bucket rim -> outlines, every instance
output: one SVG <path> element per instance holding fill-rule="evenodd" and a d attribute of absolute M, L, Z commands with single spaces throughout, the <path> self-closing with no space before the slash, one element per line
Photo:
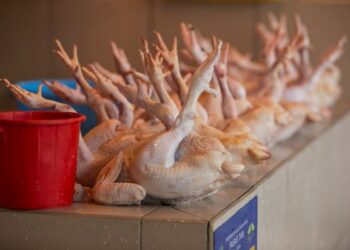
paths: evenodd
<path fill-rule="evenodd" d="M 86 116 L 79 113 L 73 112 L 69 112 L 49 111 L 9 111 L 5 112 L 0 112 L 0 118 L 0 123 L 4 124 L 21 125 L 62 125 L 85 121 L 86 120 Z M 40 114 L 49 114 L 47 113 L 54 114 L 67 115 L 67 117 L 61 117 L 57 119 L 18 119 L 14 120 L 9 117 L 5 118 L 1 116 L 7 114 L 17 114 L 15 113 L 20 114 L 26 113 L 33 114 L 33 113 Z"/>

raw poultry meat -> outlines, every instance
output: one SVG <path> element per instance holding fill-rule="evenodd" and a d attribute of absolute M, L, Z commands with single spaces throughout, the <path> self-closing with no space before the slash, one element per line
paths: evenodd
<path fill-rule="evenodd" d="M 326 52 L 317 66 L 313 67 L 310 60 L 310 41 L 306 27 L 298 15 L 294 18 L 296 33 L 289 38 L 286 16 L 268 15 L 269 27 L 259 22 L 257 31 L 263 42 L 262 61 L 254 62 L 250 55 L 243 54 L 231 45 L 214 38 L 208 39 L 190 24 L 181 23 L 180 28 L 185 47 L 182 51 L 187 60 L 182 62 L 179 57 L 176 37 L 170 50 L 159 33 L 155 32 L 155 51 L 151 51 L 146 40 L 142 39 L 140 54 L 144 67 L 143 72 L 134 69 L 130 63 L 125 52 L 113 42 L 111 43 L 112 55 L 116 65 L 116 73 L 96 63 L 81 67 L 78 57 L 77 46 L 73 46 L 72 59 L 57 39 L 55 53 L 64 63 L 77 82 L 76 89 L 69 88 L 56 81 L 43 81 L 45 85 L 68 103 L 89 105 L 98 118 L 98 124 L 84 136 L 80 136 L 74 201 L 93 201 L 101 204 L 114 205 L 140 204 L 147 195 L 171 204 L 199 199 L 214 193 L 221 187 L 239 177 L 252 162 L 257 163 L 268 160 L 270 156 L 269 147 L 291 136 L 299 130 L 307 120 L 316 121 L 324 119 L 330 115 L 330 109 L 340 95 L 341 90 L 339 84 L 340 72 L 335 63 L 343 53 L 346 38 L 342 38 Z M 41 86 L 35 95 L 4 79 L 5 85 L 19 101 L 33 108 L 54 109 L 63 112 L 70 111 L 75 112 L 70 105 L 46 99 L 41 95 Z"/>

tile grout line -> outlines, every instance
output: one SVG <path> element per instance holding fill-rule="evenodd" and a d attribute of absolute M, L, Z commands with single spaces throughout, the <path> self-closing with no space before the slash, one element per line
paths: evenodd
<path fill-rule="evenodd" d="M 146 213 L 142 216 L 140 217 L 139 222 L 140 229 L 139 234 L 139 239 L 140 245 L 139 243 L 140 248 L 138 249 L 142 250 L 142 236 L 143 226 L 143 222 L 144 218 L 155 211 L 159 209 L 160 206 L 157 206 L 157 207 Z"/>

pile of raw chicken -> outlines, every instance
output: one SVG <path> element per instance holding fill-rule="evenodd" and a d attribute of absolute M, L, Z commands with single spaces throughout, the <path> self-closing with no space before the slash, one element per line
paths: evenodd
<path fill-rule="evenodd" d="M 77 47 L 73 47 L 71 58 L 57 39 L 55 53 L 61 59 L 78 83 L 76 89 L 69 88 L 56 81 L 43 81 L 45 85 L 70 104 L 86 104 L 96 113 L 99 124 L 84 136 L 80 135 L 74 200 L 79 201 L 93 201 L 100 204 L 114 205 L 140 204 L 147 197 L 154 197 L 166 203 L 173 204 L 195 200 L 211 195 L 221 187 L 241 176 L 247 167 L 270 158 L 269 148 L 278 142 L 292 136 L 307 122 L 320 121 L 330 116 L 330 109 L 340 95 L 341 90 L 339 84 L 340 72 L 335 63 L 342 54 L 346 37 L 342 38 L 324 54 L 316 66 L 310 64 L 311 45 L 306 27 L 299 17 L 295 16 L 295 33 L 288 35 L 286 18 L 269 15 L 269 25 L 257 24 L 257 31 L 262 41 L 262 61 L 256 62 L 230 45 L 214 37 L 207 39 L 189 24 L 181 23 L 181 32 L 184 46 L 183 53 L 184 59 L 179 61 L 177 42 L 175 37 L 171 47 L 165 44 L 160 34 L 155 31 L 155 43 L 151 49 L 146 40 L 142 40 L 140 52 L 145 72 L 138 72 L 130 64 L 124 51 L 112 42 L 111 46 L 116 65 L 115 73 L 96 63 L 83 68 L 78 60 Z M 19 101 L 33 108 L 42 108 L 75 112 L 70 105 L 46 99 L 41 95 L 41 86 L 38 93 L 31 93 L 6 80 L 2 81 Z"/>

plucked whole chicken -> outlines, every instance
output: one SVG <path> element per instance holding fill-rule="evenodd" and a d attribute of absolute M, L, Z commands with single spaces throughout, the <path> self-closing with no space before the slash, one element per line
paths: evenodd
<path fill-rule="evenodd" d="M 166 203 L 173 204 L 191 201 L 211 195 L 223 186 L 241 176 L 249 165 L 270 159 L 269 148 L 293 135 L 307 122 L 322 121 L 330 116 L 332 107 L 340 95 L 340 69 L 334 64 L 343 53 L 346 38 L 342 37 L 335 45 L 326 51 L 316 66 L 311 65 L 310 54 L 311 46 L 307 28 L 298 15 L 294 16 L 295 32 L 291 37 L 287 31 L 287 17 L 268 14 L 269 26 L 259 23 L 255 28 L 262 41 L 261 62 L 253 61 L 250 56 L 240 52 L 228 43 L 223 42 L 215 37 L 207 38 L 190 24 L 181 23 L 180 27 L 184 47 L 183 51 L 184 60 L 179 60 L 177 39 L 174 38 L 171 48 L 166 45 L 160 33 L 155 32 L 154 51 L 150 49 L 147 41 L 143 38 L 140 53 L 144 68 L 142 73 L 132 67 L 123 49 L 111 42 L 112 55 L 116 65 L 116 72 L 111 71 L 96 62 L 82 68 L 78 58 L 77 46 L 73 46 L 72 58 L 66 51 L 60 41 L 56 40 L 55 54 L 60 58 L 77 82 L 77 89 L 69 88 L 57 81 L 43 81 L 37 93 L 31 93 L 5 79 L 1 80 L 17 100 L 32 108 L 52 109 L 63 112 L 76 112 L 70 105 L 46 99 L 40 93 L 44 84 L 57 95 L 72 104 L 86 104 L 94 111 L 98 119 L 98 124 L 84 136 L 80 135 L 74 201 L 90 201 L 107 205 L 122 205 L 141 204 L 146 196 L 156 198 Z"/>

